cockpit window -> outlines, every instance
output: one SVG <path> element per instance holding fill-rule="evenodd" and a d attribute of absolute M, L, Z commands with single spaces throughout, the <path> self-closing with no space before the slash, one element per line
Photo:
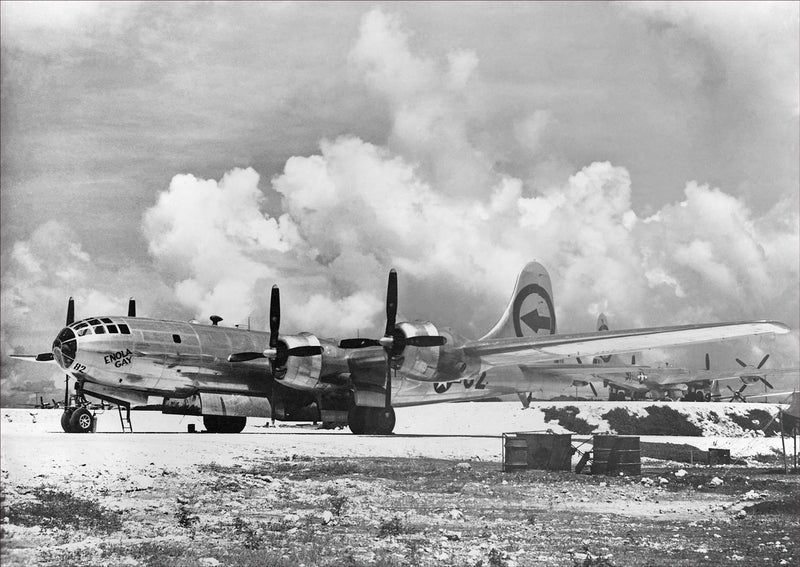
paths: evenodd
<path fill-rule="evenodd" d="M 113 319 L 106 317 L 86 319 L 76 322 L 69 326 L 77 336 L 82 336 L 96 334 L 131 334 L 130 330 L 127 324 L 121 323 L 115 323 Z"/>
<path fill-rule="evenodd" d="M 59 334 L 53 344 L 53 353 L 57 363 L 63 368 L 68 368 L 73 364 L 77 349 L 77 343 L 73 330 L 69 328 L 64 328 Z"/>

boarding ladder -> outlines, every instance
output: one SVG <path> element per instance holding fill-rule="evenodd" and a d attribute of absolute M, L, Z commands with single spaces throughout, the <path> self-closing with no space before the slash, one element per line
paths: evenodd
<path fill-rule="evenodd" d="M 119 415 L 121 425 L 123 433 L 132 433 L 133 431 L 132 424 L 130 420 L 130 404 L 124 405 L 125 413 L 123 417 L 123 405 L 118 403 L 117 407 Z"/>

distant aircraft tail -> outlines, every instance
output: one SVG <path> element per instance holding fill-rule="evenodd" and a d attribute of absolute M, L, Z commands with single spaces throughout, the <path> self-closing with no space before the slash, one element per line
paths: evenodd
<path fill-rule="evenodd" d="M 495 325 L 481 340 L 488 339 L 517 337 L 556 334 L 556 317 L 554 308 L 551 281 L 547 271 L 539 262 L 531 262 L 526 265 L 518 276 L 516 284 L 507 308 L 500 319 Z"/>
<path fill-rule="evenodd" d="M 630 356 L 630 361 L 624 360 L 621 356 L 615 355 L 611 355 L 594 357 L 593 364 L 611 364 L 617 366 L 630 363 L 632 365 L 636 366 L 636 354 L 634 353 Z M 605 314 L 601 313 L 598 317 L 597 324 L 597 331 L 605 331 L 609 330 L 608 320 Z"/>

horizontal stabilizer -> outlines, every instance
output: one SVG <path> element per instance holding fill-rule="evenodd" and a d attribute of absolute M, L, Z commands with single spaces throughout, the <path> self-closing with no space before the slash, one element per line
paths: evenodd
<path fill-rule="evenodd" d="M 30 362 L 49 363 L 54 363 L 54 358 L 52 353 L 41 353 L 37 355 L 18 355 L 13 354 L 9 356 L 11 357 Z"/>

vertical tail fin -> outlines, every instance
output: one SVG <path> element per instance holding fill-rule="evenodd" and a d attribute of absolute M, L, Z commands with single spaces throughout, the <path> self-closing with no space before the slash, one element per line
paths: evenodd
<path fill-rule="evenodd" d="M 508 305 L 500 319 L 495 325 L 482 339 L 506 338 L 548 334 L 556 334 L 556 317 L 554 308 L 551 282 L 547 270 L 537 262 L 531 262 L 526 265 L 518 276 L 514 290 Z"/>

